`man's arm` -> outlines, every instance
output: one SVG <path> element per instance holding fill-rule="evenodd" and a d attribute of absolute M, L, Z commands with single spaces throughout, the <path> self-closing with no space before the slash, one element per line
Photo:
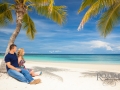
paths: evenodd
<path fill-rule="evenodd" d="M 12 66 L 10 62 L 7 62 L 6 64 L 8 68 L 15 70 L 19 72 L 22 70 L 17 68 L 16 68 L 13 66 Z"/>

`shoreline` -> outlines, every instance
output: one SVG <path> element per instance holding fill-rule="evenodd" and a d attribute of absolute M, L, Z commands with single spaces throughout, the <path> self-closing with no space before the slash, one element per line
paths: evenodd
<path fill-rule="evenodd" d="M 116 64 L 96 64 L 92 63 L 94 64 L 91 63 L 87 64 L 89 63 L 84 64 L 86 63 L 73 63 L 69 62 L 71 63 L 63 62 L 54 62 L 40 61 L 26 61 L 25 65 L 29 67 L 33 66 L 33 67 L 37 66 L 46 67 L 55 67 L 60 68 L 75 69 L 79 69 L 90 70 L 94 70 L 99 71 L 97 70 L 102 71 L 109 71 L 120 72 L 120 68 L 119 70 L 120 66 L 120 65 Z M 1 64 L 1 60 L 0 58 L 0 62 Z"/>

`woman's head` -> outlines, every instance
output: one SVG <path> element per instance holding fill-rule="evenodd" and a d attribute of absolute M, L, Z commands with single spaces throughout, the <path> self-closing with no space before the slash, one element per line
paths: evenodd
<path fill-rule="evenodd" d="M 22 48 L 18 49 L 17 56 L 19 57 L 20 56 L 24 56 L 24 50 L 25 49 Z"/>

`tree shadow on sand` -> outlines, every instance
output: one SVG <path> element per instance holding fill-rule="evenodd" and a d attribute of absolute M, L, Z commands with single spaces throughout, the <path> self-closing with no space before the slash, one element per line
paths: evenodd
<path fill-rule="evenodd" d="M 62 82 L 63 82 L 63 78 L 60 76 L 53 73 L 54 72 L 64 71 L 68 71 L 68 69 L 62 69 L 50 67 L 32 67 L 32 69 L 36 72 L 42 71 L 42 76 L 44 76 L 50 78 L 54 80 L 58 80 Z M 0 80 L 1 78 L 4 79 L 2 78 L 7 79 L 11 77 L 6 73 L 0 73 Z"/>
<path fill-rule="evenodd" d="M 89 72 L 84 72 L 82 73 L 83 77 L 96 77 L 96 80 L 100 81 L 98 80 L 102 81 L 103 85 L 107 85 L 116 86 L 116 83 L 120 82 L 120 73 L 116 72 L 112 72 L 102 71 L 87 71 Z"/>
<path fill-rule="evenodd" d="M 50 77 L 49 78 L 58 80 L 62 82 L 63 82 L 63 78 L 60 76 L 53 73 L 53 72 L 64 71 L 68 71 L 68 69 L 61 69 L 50 67 L 33 67 L 33 69 L 35 72 L 42 71 L 42 75 L 46 77 Z"/>

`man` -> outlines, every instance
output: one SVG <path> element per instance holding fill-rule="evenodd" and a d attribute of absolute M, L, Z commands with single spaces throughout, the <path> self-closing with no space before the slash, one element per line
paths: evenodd
<path fill-rule="evenodd" d="M 10 76 L 22 82 L 28 83 L 31 84 L 36 84 L 40 83 L 40 79 L 36 79 L 34 80 L 30 74 L 26 69 L 23 69 L 19 68 L 18 61 L 18 59 L 16 53 L 15 53 L 17 49 L 17 46 L 15 44 L 11 44 L 13 45 L 10 45 L 10 49 L 9 47 L 10 51 L 6 56 L 5 59 L 7 72 Z"/>

